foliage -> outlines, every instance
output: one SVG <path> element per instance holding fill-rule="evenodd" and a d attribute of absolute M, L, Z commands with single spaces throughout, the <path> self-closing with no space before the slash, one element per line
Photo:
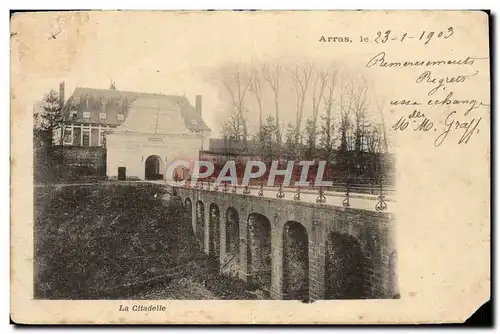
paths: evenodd
<path fill-rule="evenodd" d="M 259 138 L 261 146 L 261 153 L 265 161 L 269 163 L 274 158 L 277 156 L 278 152 L 276 151 L 275 144 L 277 142 L 277 138 L 278 134 L 275 119 L 272 115 L 268 115 L 266 119 L 264 124 L 263 124 L 259 133 Z"/>
<path fill-rule="evenodd" d="M 296 144 L 295 140 L 296 136 L 295 137 L 296 128 L 290 121 L 287 126 L 285 137 L 285 146 L 284 144 L 285 157 L 287 160 L 291 160 L 295 158 L 296 152 Z"/>
<path fill-rule="evenodd" d="M 190 220 L 178 197 L 167 195 L 164 186 L 141 183 L 122 184 L 116 183 L 87 186 L 66 186 L 58 189 L 50 186 L 35 188 L 35 268 L 35 298 L 50 299 L 200 299 L 208 298 L 223 299 L 243 299 L 245 287 L 242 281 L 226 277 L 214 271 L 213 262 L 197 247 Z"/>
<path fill-rule="evenodd" d="M 100 297 L 117 287 L 134 284 L 160 275 L 172 266 L 192 258 L 194 248 L 190 241 L 189 225 L 175 217 L 184 216 L 178 206 L 165 206 L 161 198 L 165 188 L 154 185 L 120 185 L 67 186 L 57 190 L 50 187 L 37 188 L 35 194 L 35 279 L 35 297 L 48 299 L 67 298 L 79 299 Z"/>
<path fill-rule="evenodd" d="M 56 129 L 63 123 L 62 106 L 59 96 L 53 89 L 47 94 L 45 96 L 43 102 L 42 109 L 40 113 L 36 112 L 33 114 L 34 120 L 34 131 L 47 131 L 52 132 Z"/>
<path fill-rule="evenodd" d="M 335 138 L 335 133 L 336 129 L 335 124 L 332 119 L 326 116 L 322 116 L 321 120 L 322 120 L 320 132 L 320 146 L 324 153 L 325 158 L 330 161 L 334 150 L 336 137 Z"/>
<path fill-rule="evenodd" d="M 306 124 L 305 128 L 306 136 L 305 151 L 304 155 L 307 160 L 311 160 L 315 158 L 316 156 L 316 152 L 317 138 L 318 130 L 314 120 L 311 118 L 307 118 L 306 120 Z"/>
<path fill-rule="evenodd" d="M 242 115 L 234 110 L 230 115 L 229 119 L 223 124 L 223 136 L 228 139 L 235 142 L 239 142 L 243 140 L 244 136 L 244 132 Z"/>

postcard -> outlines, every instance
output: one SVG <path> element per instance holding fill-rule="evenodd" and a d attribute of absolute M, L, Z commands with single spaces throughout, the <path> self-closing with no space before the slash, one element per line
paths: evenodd
<path fill-rule="evenodd" d="M 490 298 L 490 78 L 489 13 L 480 11 L 74 11 L 15 13 L 11 18 L 11 313 L 12 321 L 23 324 L 408 324 L 463 322 Z"/>

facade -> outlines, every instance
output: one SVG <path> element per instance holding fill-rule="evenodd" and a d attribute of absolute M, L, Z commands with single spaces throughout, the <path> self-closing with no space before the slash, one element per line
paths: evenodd
<path fill-rule="evenodd" d="M 108 178 L 133 179 L 158 179 L 163 177 L 168 162 L 181 158 L 192 159 L 197 157 L 201 149 L 208 146 L 208 140 L 211 131 L 201 117 L 201 96 L 197 95 L 194 107 L 185 96 L 118 91 L 113 86 L 109 89 L 76 88 L 64 105 L 65 121 L 63 146 L 106 147 L 106 174 Z M 60 96 L 64 100 L 64 84 L 60 85 Z"/>
<path fill-rule="evenodd" d="M 128 112 L 129 105 L 139 93 L 118 91 L 113 89 L 97 89 L 77 87 L 71 96 L 65 101 L 65 90 L 64 83 L 60 83 L 59 95 L 64 104 L 63 110 L 65 123 L 63 131 L 64 135 L 61 141 L 59 130 L 55 134 L 54 143 L 57 145 L 72 146 L 95 147 L 105 147 L 106 137 L 106 133 L 115 128 L 123 122 Z"/>

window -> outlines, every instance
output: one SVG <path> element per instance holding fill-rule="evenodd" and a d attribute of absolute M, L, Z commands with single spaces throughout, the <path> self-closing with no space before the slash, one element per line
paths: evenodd
<path fill-rule="evenodd" d="M 123 121 L 124 119 L 124 114 L 117 114 L 117 120 L 119 121 Z"/>
<path fill-rule="evenodd" d="M 81 128 L 79 127 L 75 127 L 73 133 L 73 145 L 80 146 L 81 144 Z"/>
<path fill-rule="evenodd" d="M 78 113 L 77 110 L 71 110 L 70 113 L 70 119 L 76 119 L 78 117 Z"/>
<path fill-rule="evenodd" d="M 106 120 L 106 114 L 105 112 L 101 112 L 100 114 L 99 112 L 99 119 L 102 120 Z"/>
<path fill-rule="evenodd" d="M 83 118 L 86 119 L 90 119 L 90 112 L 86 111 L 87 112 L 83 112 Z"/>
<path fill-rule="evenodd" d="M 192 125 L 198 125 L 198 121 L 196 120 L 191 120 Z"/>
<path fill-rule="evenodd" d="M 104 147 L 106 146 L 106 138 L 105 133 L 103 130 L 101 133 L 101 146 Z"/>
<path fill-rule="evenodd" d="M 66 128 L 64 132 L 64 142 L 62 142 L 66 145 L 71 145 L 72 143 L 72 132 L 71 128 Z"/>
<path fill-rule="evenodd" d="M 91 141 L 90 146 L 99 146 L 99 132 L 98 128 L 93 127 L 91 130 Z"/>
<path fill-rule="evenodd" d="M 83 142 L 82 146 L 90 146 L 90 133 L 89 129 L 84 129 L 83 134 Z"/>

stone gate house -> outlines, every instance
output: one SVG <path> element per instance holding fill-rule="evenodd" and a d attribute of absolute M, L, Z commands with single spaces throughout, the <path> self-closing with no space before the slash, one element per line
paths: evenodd
<path fill-rule="evenodd" d="M 164 177 L 169 162 L 178 159 L 196 159 L 203 147 L 207 147 L 211 130 L 201 118 L 201 96 L 197 94 L 194 108 L 185 96 L 118 91 L 113 86 L 109 89 L 94 89 L 77 87 L 65 104 L 64 110 L 66 121 L 63 144 L 68 146 L 99 147 L 106 147 L 106 174 L 108 178 L 147 179 L 156 179 Z M 64 84 L 60 84 L 60 97 L 64 100 Z"/>

